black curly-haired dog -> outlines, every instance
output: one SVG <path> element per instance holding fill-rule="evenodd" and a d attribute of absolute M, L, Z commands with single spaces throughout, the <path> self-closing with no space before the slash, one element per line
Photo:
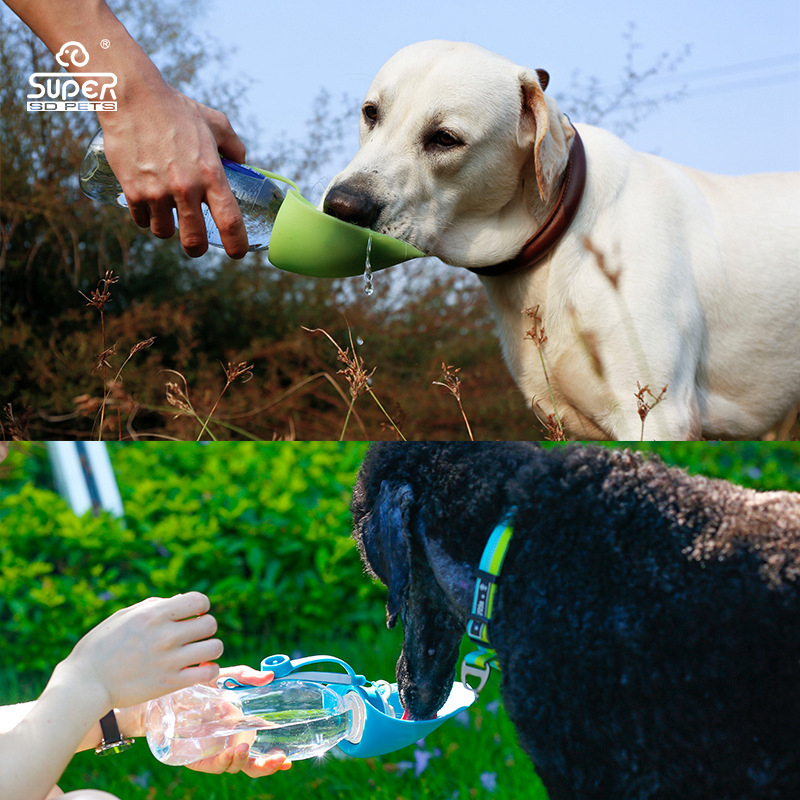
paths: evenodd
<path fill-rule="evenodd" d="M 353 494 L 354 534 L 368 569 L 388 587 L 387 619 L 390 627 L 401 618 L 405 643 L 396 669 L 401 698 L 410 718 L 431 718 L 449 694 L 474 590 L 476 569 L 488 537 L 506 509 L 516 507 L 513 536 L 498 583 L 496 609 L 488 630 L 501 666 L 503 703 L 552 800 L 792 800 L 800 799 L 800 493 L 750 491 L 723 481 L 699 478 L 630 452 L 576 446 L 543 450 L 523 443 L 493 444 L 373 444 L 363 462 Z"/>

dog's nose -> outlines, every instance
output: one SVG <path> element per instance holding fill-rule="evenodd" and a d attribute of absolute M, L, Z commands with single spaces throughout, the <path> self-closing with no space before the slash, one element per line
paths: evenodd
<path fill-rule="evenodd" d="M 324 212 L 345 221 L 366 228 L 371 228 L 376 222 L 382 207 L 369 193 L 362 188 L 352 184 L 342 183 L 332 187 L 324 199 L 323 206 Z"/>

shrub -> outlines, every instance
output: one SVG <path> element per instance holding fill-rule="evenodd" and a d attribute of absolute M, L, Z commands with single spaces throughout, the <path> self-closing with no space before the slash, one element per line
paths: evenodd
<path fill-rule="evenodd" d="M 229 655 L 246 652 L 250 662 L 278 649 L 291 651 L 297 639 L 372 637 L 383 622 L 383 593 L 363 576 L 358 554 L 350 538 L 349 497 L 364 445 L 267 443 L 163 444 L 112 445 L 111 453 L 126 512 L 121 521 L 108 515 L 76 517 L 56 493 L 25 481 L 26 467 L 20 452 L 13 453 L 0 498 L 0 611 L 5 637 L 0 666 L 45 673 L 66 654 L 82 634 L 115 610 L 152 595 L 165 596 L 195 588 L 209 594 Z M 33 461 L 46 457 L 42 449 L 22 450 Z"/>

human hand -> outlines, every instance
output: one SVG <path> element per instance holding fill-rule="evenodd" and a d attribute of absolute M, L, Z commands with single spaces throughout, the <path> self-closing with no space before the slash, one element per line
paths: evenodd
<path fill-rule="evenodd" d="M 224 173 L 219 153 L 236 162 L 245 161 L 245 148 L 224 114 L 192 100 L 171 87 L 158 77 L 129 86 L 124 106 L 121 101 L 118 110 L 100 115 L 104 133 L 105 151 L 110 165 L 121 184 L 132 218 L 141 227 L 148 227 L 158 238 L 169 238 L 175 232 L 173 208 L 177 210 L 181 243 L 187 254 L 195 258 L 206 252 L 208 243 L 201 202 L 206 203 L 217 226 L 227 254 L 234 258 L 244 257 L 248 246 L 247 235 L 240 211 Z"/>
<path fill-rule="evenodd" d="M 247 251 L 247 237 L 242 217 L 220 164 L 219 153 L 234 161 L 244 161 L 245 149 L 225 115 L 190 99 L 167 84 L 158 69 L 104 1 L 58 3 L 58 13 L 50 0 L 5 0 L 54 54 L 60 53 L 64 42 L 79 40 L 85 42 L 113 41 L 114 47 L 92 49 L 91 63 L 85 77 L 92 80 L 97 72 L 115 74 L 116 109 L 101 108 L 96 111 L 104 132 L 105 153 L 128 201 L 131 217 L 142 227 L 149 227 L 157 237 L 168 238 L 174 233 L 173 208 L 177 209 L 182 245 L 189 256 L 201 256 L 209 247 L 200 203 L 205 201 L 216 223 L 228 256 L 241 259 Z M 83 66 L 73 63 L 69 75 L 83 81 Z"/>
<path fill-rule="evenodd" d="M 219 639 L 211 638 L 217 630 L 216 620 L 208 613 L 210 606 L 208 598 L 199 592 L 191 592 L 168 598 L 150 598 L 115 613 L 84 636 L 65 660 L 58 665 L 56 672 L 89 687 L 100 699 L 102 708 L 132 706 L 194 684 L 212 682 L 219 673 L 218 665 L 211 662 L 221 656 L 224 647 Z"/>
<path fill-rule="evenodd" d="M 252 779 L 271 775 L 278 771 L 285 771 L 291 768 L 292 762 L 286 759 L 285 755 L 280 751 L 266 755 L 253 758 L 247 757 L 251 746 L 246 743 L 241 743 L 236 746 L 224 749 L 215 755 L 187 765 L 186 768 L 200 772 L 216 774 L 242 772 Z"/>
<path fill-rule="evenodd" d="M 252 778 L 262 777 L 290 769 L 292 763 L 280 752 L 252 758 L 248 757 L 250 743 L 243 742 L 221 751 L 215 755 L 187 765 L 188 769 L 200 772 L 217 774 L 242 772 Z M 259 671 L 247 666 L 240 665 L 221 669 L 219 675 L 220 679 L 231 677 L 244 684 L 258 686 L 266 685 L 274 679 L 274 673 L 270 671 Z"/>

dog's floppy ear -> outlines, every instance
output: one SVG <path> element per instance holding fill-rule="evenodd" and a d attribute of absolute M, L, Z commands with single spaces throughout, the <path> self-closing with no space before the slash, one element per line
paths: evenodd
<path fill-rule="evenodd" d="M 547 203 L 559 178 L 566 166 L 569 155 L 569 144 L 574 135 L 574 131 L 568 120 L 559 110 L 555 100 L 545 97 L 544 91 L 549 81 L 549 75 L 543 70 L 523 70 L 520 75 L 521 95 L 521 111 L 518 134 L 519 146 L 528 147 L 533 143 L 533 158 L 528 168 L 526 200 L 531 211 L 538 200 L 532 189 L 534 178 L 540 200 Z"/>
<path fill-rule="evenodd" d="M 538 77 L 539 81 L 542 91 L 546 91 L 550 78 L 549 73 L 545 70 L 540 68 L 535 70 Z"/>
<path fill-rule="evenodd" d="M 391 629 L 396 623 L 398 614 L 407 596 L 411 574 L 411 546 L 409 524 L 410 510 L 413 499 L 413 491 L 408 484 L 394 484 L 384 480 L 362 536 L 362 544 L 369 566 L 387 587 L 389 594 L 387 602 L 387 626 Z"/>

